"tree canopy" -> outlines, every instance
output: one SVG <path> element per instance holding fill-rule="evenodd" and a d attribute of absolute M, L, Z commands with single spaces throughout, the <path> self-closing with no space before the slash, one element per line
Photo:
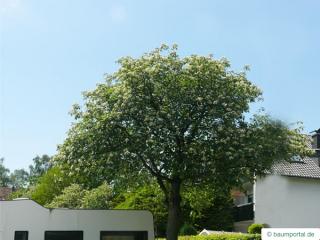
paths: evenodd
<path fill-rule="evenodd" d="M 245 72 L 236 72 L 231 70 L 229 61 L 225 59 L 216 59 L 211 56 L 201 56 L 195 55 L 179 57 L 176 45 L 171 48 L 164 45 L 138 58 L 124 57 L 119 60 L 120 68 L 114 73 L 106 76 L 106 81 L 93 90 L 85 93 L 83 106 L 75 105 L 72 112 L 76 120 L 59 150 L 56 160 L 71 167 L 73 172 L 99 177 L 111 183 L 117 178 L 137 176 L 147 174 L 155 179 L 164 193 L 168 209 L 167 239 L 173 240 L 177 239 L 181 216 L 181 186 L 187 187 L 191 185 L 210 184 L 228 191 L 230 187 L 238 184 L 244 178 L 252 179 L 254 175 L 264 174 L 275 162 L 289 160 L 294 156 L 309 154 L 305 138 L 300 132 L 301 128 L 290 128 L 282 122 L 265 115 L 254 115 L 250 120 L 246 115 L 249 111 L 250 104 L 260 99 L 262 93 L 260 89 L 248 80 Z"/>
<path fill-rule="evenodd" d="M 19 189 L 27 187 L 28 183 L 29 185 L 30 176 L 28 172 L 26 170 L 22 169 L 17 169 L 13 171 L 14 172 L 10 174 L 10 185 L 15 189 Z"/>
<path fill-rule="evenodd" d="M 10 170 L 4 166 L 4 158 L 0 158 L 0 187 L 7 187 L 10 183 L 10 175 L 9 177 Z"/>
<path fill-rule="evenodd" d="M 33 164 L 29 166 L 30 178 L 29 180 L 31 185 L 32 185 L 36 184 L 40 177 L 46 173 L 52 166 L 52 164 L 50 161 L 51 159 L 52 158 L 45 154 L 41 156 L 35 156 L 37 157 L 33 158 Z"/>
<path fill-rule="evenodd" d="M 148 210 L 152 212 L 154 219 L 155 235 L 158 237 L 165 237 L 166 220 L 167 216 L 167 211 L 164 200 L 164 195 L 161 190 L 157 185 L 152 182 L 132 191 L 122 194 L 124 199 L 114 208 L 119 209 L 131 209 Z"/>
<path fill-rule="evenodd" d="M 63 188 L 62 194 L 58 195 L 53 199 L 51 203 L 46 205 L 47 207 L 52 208 L 66 208 L 81 209 L 79 208 L 88 209 L 111 209 L 113 195 L 110 187 L 104 182 L 102 185 L 96 188 L 90 190 L 84 189 L 81 185 L 77 184 L 72 184 L 64 189 Z"/>
<path fill-rule="evenodd" d="M 38 203 L 42 205 L 46 205 L 50 203 L 54 198 L 62 193 L 62 191 L 72 183 L 72 179 L 67 175 L 62 172 L 60 168 L 56 167 L 54 167 L 50 169 L 38 179 L 38 183 L 34 186 L 31 186 L 31 188 L 27 194 L 34 200 L 38 202 Z"/>

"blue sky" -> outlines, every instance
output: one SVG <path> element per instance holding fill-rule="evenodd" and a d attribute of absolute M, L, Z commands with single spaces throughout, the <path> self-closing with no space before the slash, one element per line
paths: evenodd
<path fill-rule="evenodd" d="M 212 54 L 219 58 L 224 56 L 231 60 L 233 70 L 241 70 L 244 65 L 251 65 L 249 79 L 258 85 L 264 92 L 264 101 L 261 105 L 273 116 L 289 122 L 303 121 L 306 133 L 320 127 L 318 102 L 320 83 L 318 79 L 320 47 L 320 1 L 272 0 L 256 1 L 220 0 L 175 0 L 161 0 L 156 1 L 144 0 L 129 1 L 87 0 L 0 0 L 0 125 L 0 156 L 5 157 L 5 165 L 12 169 L 27 167 L 36 154 L 54 154 L 58 143 L 62 143 L 72 120 L 68 113 L 74 103 L 82 101 L 81 92 L 94 88 L 96 84 L 103 80 L 103 74 L 112 72 L 117 69 L 116 60 L 125 55 L 138 56 L 164 43 L 170 44 L 178 43 L 181 55 L 193 54 Z"/>

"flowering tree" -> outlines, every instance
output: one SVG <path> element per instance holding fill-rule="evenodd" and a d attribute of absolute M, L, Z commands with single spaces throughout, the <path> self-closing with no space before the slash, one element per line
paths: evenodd
<path fill-rule="evenodd" d="M 119 178 L 135 176 L 146 173 L 157 181 L 165 196 L 168 210 L 167 240 L 176 240 L 181 222 L 181 188 L 190 185 L 209 184 L 222 187 L 226 190 L 239 183 L 242 178 L 265 173 L 276 161 L 287 160 L 297 154 L 302 155 L 307 153 L 306 142 L 299 129 L 289 129 L 286 125 L 267 116 L 255 116 L 249 121 L 243 115 L 249 111 L 249 104 L 259 99 L 261 91 L 246 78 L 245 72 L 236 73 L 230 69 L 229 62 L 225 59 L 217 60 L 210 56 L 206 57 L 194 55 L 182 58 L 178 56 L 176 46 L 171 47 L 163 46 L 137 59 L 126 57 L 119 60 L 120 68 L 114 74 L 106 76 L 106 82 L 97 86 L 95 90 L 86 93 L 83 107 L 76 105 L 72 111 L 76 120 L 65 141 L 60 147 L 56 159 L 63 164 L 68 164 L 73 170 L 82 174 L 94 175 L 109 181 Z"/>

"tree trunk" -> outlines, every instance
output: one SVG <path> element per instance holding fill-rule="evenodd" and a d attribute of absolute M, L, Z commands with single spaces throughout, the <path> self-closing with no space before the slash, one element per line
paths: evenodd
<path fill-rule="evenodd" d="M 181 208 L 180 204 L 181 200 L 180 193 L 180 186 L 181 184 L 179 180 L 176 180 L 171 183 L 170 189 L 168 197 L 168 211 L 167 232 L 167 240 L 176 240 L 178 239 L 178 235 L 181 224 Z"/>

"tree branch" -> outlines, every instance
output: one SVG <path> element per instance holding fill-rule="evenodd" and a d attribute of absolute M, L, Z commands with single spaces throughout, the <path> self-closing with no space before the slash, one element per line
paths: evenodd
<path fill-rule="evenodd" d="M 169 195 L 168 190 L 164 183 L 162 179 L 158 178 L 156 178 L 161 190 L 162 190 L 165 196 L 165 202 L 168 203 L 169 199 Z"/>

